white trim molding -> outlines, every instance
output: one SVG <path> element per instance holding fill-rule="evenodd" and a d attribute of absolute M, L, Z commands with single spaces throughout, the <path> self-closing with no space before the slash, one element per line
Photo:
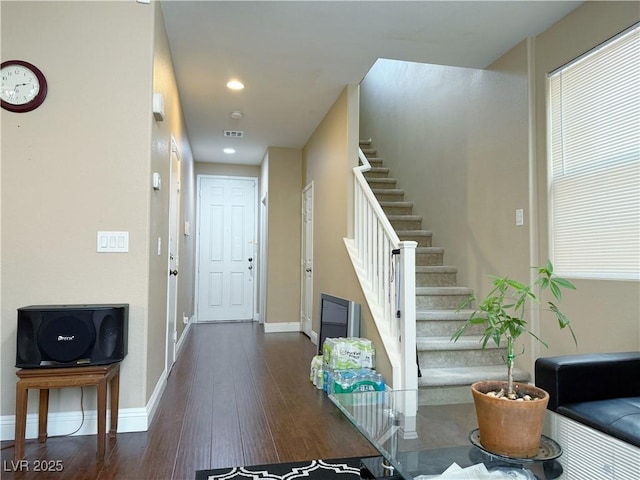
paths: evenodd
<path fill-rule="evenodd" d="M 280 323 L 264 323 L 264 333 L 272 333 L 295 332 L 300 332 L 300 322 L 282 322 Z"/>

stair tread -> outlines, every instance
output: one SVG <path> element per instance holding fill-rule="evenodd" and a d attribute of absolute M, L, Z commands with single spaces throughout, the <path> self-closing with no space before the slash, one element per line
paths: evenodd
<path fill-rule="evenodd" d="M 416 309 L 416 319 L 423 321 L 432 321 L 455 320 L 460 320 L 462 321 L 468 319 L 474 310 L 470 309 L 450 310 L 443 309 L 435 310 L 437 309 L 422 310 Z"/>
<path fill-rule="evenodd" d="M 399 232 L 398 231 L 398 236 L 406 237 L 411 236 L 429 236 L 429 237 L 433 235 L 433 232 L 428 230 L 403 230 Z"/>
<path fill-rule="evenodd" d="M 449 266 L 416 266 L 415 269 L 416 273 L 457 273 L 458 271 L 457 267 Z"/>
<path fill-rule="evenodd" d="M 372 192 L 375 194 L 378 193 L 393 194 L 391 193 L 398 194 L 405 194 L 404 190 L 400 189 L 378 189 L 372 188 Z"/>
<path fill-rule="evenodd" d="M 414 204 L 414 202 L 406 201 L 380 201 L 379 204 L 384 207 L 412 207 Z"/>
<path fill-rule="evenodd" d="M 444 248 L 440 247 L 417 247 L 416 250 L 416 254 L 441 253 L 444 253 Z M 409 232 L 407 231 L 403 231 L 403 233 Z"/>
<path fill-rule="evenodd" d="M 419 387 L 436 387 L 460 385 L 469 385 L 477 381 L 490 380 L 506 380 L 507 374 L 506 365 L 498 365 L 494 366 L 468 367 L 445 367 L 431 368 L 421 367 L 422 376 L 418 380 Z M 514 381 L 528 382 L 530 378 L 529 372 L 518 368 L 514 368 Z"/>
<path fill-rule="evenodd" d="M 466 350 L 477 350 L 482 349 L 482 335 L 462 335 L 457 341 L 453 341 L 450 337 L 418 337 L 416 341 L 417 351 L 423 351 Z M 486 344 L 485 350 L 494 349 L 503 349 L 507 346 L 498 346 L 493 342 L 491 341 Z"/>
<path fill-rule="evenodd" d="M 389 168 L 385 167 L 371 167 L 370 169 L 363 173 L 387 173 L 389 172 Z"/>
<path fill-rule="evenodd" d="M 418 215 L 408 214 L 409 215 L 397 214 L 393 214 L 391 215 L 387 215 L 388 220 L 390 221 L 403 220 L 420 221 L 422 220 L 422 216 Z"/>
<path fill-rule="evenodd" d="M 397 183 L 397 179 L 393 178 L 368 178 L 367 181 L 369 183 L 378 183 L 389 184 L 393 184 Z"/>
<path fill-rule="evenodd" d="M 416 295 L 469 295 L 473 293 L 473 290 L 467 287 L 453 286 L 435 286 L 431 287 L 416 287 Z"/>

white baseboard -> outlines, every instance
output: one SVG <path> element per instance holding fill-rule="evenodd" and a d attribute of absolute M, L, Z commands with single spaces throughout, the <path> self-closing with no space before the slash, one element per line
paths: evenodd
<path fill-rule="evenodd" d="M 48 414 L 47 432 L 49 437 L 69 435 L 80 427 L 73 435 L 89 435 L 97 433 L 97 414 L 94 410 L 84 412 L 84 423 L 81 411 L 65 412 L 53 412 Z M 119 410 L 118 427 L 118 433 L 146 431 L 151 420 L 147 408 L 128 408 Z M 15 415 L 5 415 L 0 418 L 0 440 L 15 440 Z M 38 413 L 27 414 L 26 433 L 26 439 L 33 439 L 38 437 Z M 110 423 L 110 412 L 107 412 L 107 430 Z"/>
<path fill-rule="evenodd" d="M 318 333 L 314 331 L 311 331 L 311 335 L 310 338 L 311 342 L 315 345 L 318 345 L 318 341 L 319 341 L 318 337 Z"/>
<path fill-rule="evenodd" d="M 187 337 L 187 336 L 190 331 L 191 327 L 195 320 L 193 316 L 192 315 L 187 323 L 184 330 L 177 343 L 176 348 L 176 359 L 178 358 L 181 348 L 184 343 L 184 341 Z"/>
<path fill-rule="evenodd" d="M 49 437 L 69 435 L 79 428 L 73 435 L 91 435 L 97 433 L 97 410 L 86 410 L 83 415 L 81 411 L 59 412 L 50 412 L 48 416 L 47 431 Z M 163 372 L 146 407 L 130 408 L 120 408 L 118 414 L 118 432 L 123 433 L 147 431 L 156 412 L 165 389 L 167 377 L 165 372 Z M 0 441 L 15 440 L 15 415 L 5 415 L 0 417 Z M 38 438 L 38 413 L 27 414 L 26 433 L 26 439 Z M 107 430 L 110 423 L 110 411 L 107 410 Z"/>
<path fill-rule="evenodd" d="M 157 411 L 160 401 L 162 398 L 167 382 L 167 378 L 168 378 L 166 370 L 164 370 L 156 385 L 152 394 L 145 408 L 146 416 L 146 424 L 144 430 L 130 430 L 133 431 L 146 431 L 149 427 Z M 119 417 L 119 424 L 121 419 L 123 417 Z M 117 430 L 120 431 L 120 426 Z"/>
<path fill-rule="evenodd" d="M 280 323 L 264 323 L 264 329 L 265 333 L 272 333 L 295 332 L 300 332 L 300 322 L 282 322 Z"/>

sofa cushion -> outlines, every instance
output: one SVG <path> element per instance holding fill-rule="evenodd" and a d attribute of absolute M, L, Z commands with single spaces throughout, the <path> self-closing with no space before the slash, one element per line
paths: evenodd
<path fill-rule="evenodd" d="M 640 397 L 621 398 L 573 403 L 559 406 L 557 412 L 591 427 L 639 447 L 640 447 Z"/>
<path fill-rule="evenodd" d="M 640 352 L 618 352 L 610 353 L 571 355 L 537 358 L 535 365 L 535 384 L 549 393 L 550 397 L 548 406 L 549 410 L 558 411 L 558 406 L 580 402 L 595 401 L 617 398 L 635 397 L 640 396 L 640 382 L 636 379 L 640 378 Z"/>

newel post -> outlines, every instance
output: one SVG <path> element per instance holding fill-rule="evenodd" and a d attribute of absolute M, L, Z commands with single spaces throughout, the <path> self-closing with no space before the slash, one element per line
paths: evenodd
<path fill-rule="evenodd" d="M 415 277 L 415 258 L 417 242 L 413 241 L 403 241 L 399 243 L 400 252 L 399 261 L 400 265 L 399 272 L 399 290 L 400 336 L 399 340 L 400 344 L 402 372 L 402 384 L 400 388 L 404 390 L 413 390 L 418 388 L 418 372 L 416 354 L 416 310 Z"/>

